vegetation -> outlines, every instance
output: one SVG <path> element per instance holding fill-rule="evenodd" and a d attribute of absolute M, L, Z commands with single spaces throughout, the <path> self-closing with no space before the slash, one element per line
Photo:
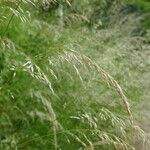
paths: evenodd
<path fill-rule="evenodd" d="M 148 101 L 150 97 L 149 91 L 150 59 L 150 32 L 149 25 L 150 8 L 149 1 L 143 0 L 129 0 L 125 1 L 111 0 L 33 0 L 1 0 L 0 3 L 0 150 L 50 150 L 85 150 L 149 150 L 150 146 L 149 143 L 150 138 L 148 133 L 150 129 L 148 120 L 150 119 L 148 115 L 150 105 Z"/>

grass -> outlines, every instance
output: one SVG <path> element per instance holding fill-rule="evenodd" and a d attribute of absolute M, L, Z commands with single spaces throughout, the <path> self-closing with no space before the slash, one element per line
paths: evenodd
<path fill-rule="evenodd" d="M 135 12 L 125 15 L 121 13 L 113 18 L 112 22 L 105 28 L 98 30 L 94 29 L 90 30 L 85 26 L 71 25 L 63 28 L 58 25 L 44 21 L 35 13 L 29 23 L 23 23 L 14 17 L 9 26 L 5 35 L 1 33 L 0 58 L 0 139 L 0 149 L 17 149 L 21 150 L 48 149 L 69 149 L 73 150 L 78 149 L 88 149 L 92 150 L 97 149 L 111 150 L 115 149 L 119 150 L 128 149 L 149 149 L 149 135 L 142 130 L 139 126 L 149 132 L 148 123 L 146 120 L 148 116 L 143 115 L 144 111 L 148 112 L 148 108 L 142 109 L 143 105 L 148 107 L 149 93 L 149 85 L 148 81 L 149 73 L 149 32 L 142 36 L 137 33 L 141 25 L 142 16 Z M 139 123 L 141 115 L 145 116 L 142 119 L 143 123 Z M 6 26 L 3 23 L 0 28 L 4 30 Z"/>
<path fill-rule="evenodd" d="M 150 18 L 149 13 L 150 15 L 150 6 L 149 1 L 145 0 L 128 0 L 129 4 L 134 7 L 132 8 L 142 13 L 146 16 L 145 19 L 143 23 L 143 28 L 149 29 L 150 25 L 149 16 Z"/>

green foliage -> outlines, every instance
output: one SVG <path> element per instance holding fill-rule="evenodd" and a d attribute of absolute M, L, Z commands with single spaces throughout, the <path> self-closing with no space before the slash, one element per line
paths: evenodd
<path fill-rule="evenodd" d="M 11 150 L 15 149 L 22 150 L 38 150 L 42 149 L 47 150 L 51 149 L 64 150 L 89 149 L 92 150 L 98 149 L 105 150 L 132 150 L 136 149 L 136 142 L 141 143 L 139 147 L 145 150 L 149 149 L 149 135 L 142 130 L 135 122 L 136 114 L 136 109 L 140 109 L 138 103 L 141 104 L 143 99 L 146 104 L 149 98 L 149 86 L 148 82 L 149 62 L 149 34 L 148 30 L 141 38 L 137 31 L 141 26 L 141 21 L 142 17 L 137 12 L 125 14 L 127 8 L 124 2 L 120 3 L 116 0 L 112 1 L 108 0 L 82 0 L 84 1 L 68 0 L 61 1 L 53 0 L 42 0 L 38 1 L 22 0 L 19 1 L 3 0 L 0 3 L 0 86 L 0 149 L 7 150 Z M 131 105 L 135 113 L 131 113 L 129 101 Z M 129 97 L 130 101 L 126 98 L 125 94 Z M 121 84 L 123 88 L 121 88 L 117 81 Z M 110 74 L 105 71 L 108 70 Z"/>
<path fill-rule="evenodd" d="M 147 29 L 149 29 L 150 27 L 150 20 L 149 22 L 150 18 L 149 20 L 150 16 L 150 2 L 147 0 L 128 0 L 129 4 L 130 4 L 137 10 L 141 12 L 146 13 L 146 15 L 144 16 L 146 16 L 143 23 L 143 27 Z"/>
<path fill-rule="evenodd" d="M 132 4 L 134 4 L 137 8 L 142 10 L 145 11 L 150 11 L 150 5 L 148 0 L 127 0 Z"/>

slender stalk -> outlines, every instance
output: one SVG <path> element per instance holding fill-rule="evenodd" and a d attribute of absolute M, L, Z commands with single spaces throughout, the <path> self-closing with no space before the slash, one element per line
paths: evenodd
<path fill-rule="evenodd" d="M 7 25 L 6 24 L 6 28 L 3 34 L 3 37 L 5 35 L 10 25 L 10 24 L 12 21 L 15 15 L 14 13 L 13 13 L 10 18 Z M 22 0 L 18 2 L 16 6 L 15 10 L 18 10 L 19 6 L 22 1 Z"/>
<path fill-rule="evenodd" d="M 64 17 L 63 6 L 62 2 L 60 3 L 59 4 L 58 12 L 59 18 L 59 24 L 62 28 L 64 25 Z"/>
<path fill-rule="evenodd" d="M 126 109 L 129 116 L 130 123 L 133 125 L 133 118 L 130 107 L 129 103 L 126 97 L 123 92 L 122 88 L 120 86 L 117 82 L 116 80 L 115 80 L 107 73 L 99 66 L 93 61 L 88 57 L 84 55 L 82 55 L 77 52 L 73 50 L 70 50 L 71 52 L 77 56 L 81 57 L 82 61 L 83 61 L 87 64 L 91 65 L 96 69 L 98 73 L 102 75 L 102 77 L 110 84 L 108 85 L 112 85 L 117 92 L 118 94 L 121 98 L 124 104 Z"/>

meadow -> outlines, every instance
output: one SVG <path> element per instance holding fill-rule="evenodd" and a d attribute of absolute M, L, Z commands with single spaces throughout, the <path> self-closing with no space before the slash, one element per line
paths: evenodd
<path fill-rule="evenodd" d="M 149 150 L 150 146 L 150 118 L 149 114 L 150 110 L 150 105 L 149 101 L 150 97 L 150 35 L 150 2 L 147 0 L 82 0 L 13 0 L 0 0 L 0 150 L 104 150 Z"/>

